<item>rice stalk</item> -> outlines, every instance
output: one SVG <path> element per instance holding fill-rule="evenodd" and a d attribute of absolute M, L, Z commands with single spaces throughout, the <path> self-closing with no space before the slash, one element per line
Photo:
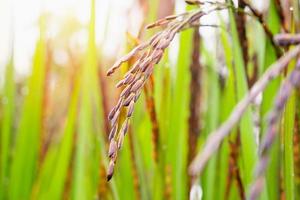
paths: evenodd
<path fill-rule="evenodd" d="M 141 199 L 141 193 L 140 182 L 139 180 L 137 168 L 135 155 L 134 152 L 134 145 L 133 138 L 132 134 L 129 134 L 129 138 L 130 152 L 130 158 L 132 162 L 131 163 L 131 168 L 133 179 L 133 183 L 135 198 L 137 200 Z"/>
<path fill-rule="evenodd" d="M 108 136 L 109 131 L 110 129 L 109 122 L 106 116 L 108 116 L 109 110 L 109 105 L 108 84 L 106 80 L 105 79 L 105 75 L 102 69 L 102 66 L 100 66 L 99 69 L 99 83 L 101 90 L 102 102 L 103 111 L 104 129 Z"/>
<path fill-rule="evenodd" d="M 99 178 L 100 180 L 98 186 L 98 197 L 99 199 L 102 198 L 106 199 L 108 195 L 108 192 L 109 190 L 107 181 L 105 181 L 106 175 L 106 170 L 103 164 L 101 162 L 99 169 Z"/>
<path fill-rule="evenodd" d="M 159 136 L 159 125 L 156 113 L 155 107 L 155 103 L 153 95 L 154 95 L 154 78 L 151 76 L 149 79 L 148 83 L 144 89 L 145 93 L 146 101 L 147 108 L 150 115 L 150 118 L 152 126 L 152 135 L 153 153 L 153 158 L 156 163 L 158 163 L 159 153 L 159 147 L 160 143 Z"/>
<path fill-rule="evenodd" d="M 249 53 L 248 46 L 248 41 L 246 33 L 246 16 L 244 12 L 243 12 L 246 6 L 244 0 L 239 0 L 238 3 L 238 9 L 236 13 L 235 12 L 235 17 L 238 33 L 239 37 L 239 41 L 241 46 L 243 56 L 245 71 L 248 84 L 249 87 L 249 82 L 250 80 L 249 75 L 248 64 L 249 58 L 248 51 Z"/>
<path fill-rule="evenodd" d="M 282 33 L 284 34 L 279 34 L 274 37 L 274 40 L 277 45 L 284 46 L 284 47 L 292 45 L 296 45 L 300 43 L 300 34 L 294 34 L 284 33 L 286 34 Z"/>
<path fill-rule="evenodd" d="M 260 156 L 259 161 L 256 168 L 256 175 L 255 173 L 256 178 L 253 184 L 249 196 L 249 200 L 253 200 L 257 199 L 259 195 L 262 190 L 264 181 L 264 175 L 267 165 L 268 165 L 270 148 L 272 145 L 277 135 L 278 129 L 278 122 L 284 109 L 286 104 L 294 89 L 300 87 L 300 59 L 298 61 L 295 68 L 288 77 L 282 85 L 276 99 L 274 107 L 272 111 L 269 115 L 269 119 L 267 132 L 262 141 L 260 147 Z"/>
<path fill-rule="evenodd" d="M 50 78 L 50 74 L 52 62 L 51 55 L 52 57 L 52 52 L 50 44 L 49 43 L 51 42 L 47 42 L 46 54 L 45 63 L 45 78 L 44 82 L 42 106 L 43 107 L 41 116 L 42 116 L 41 130 L 40 137 L 41 143 L 40 141 L 41 148 L 40 146 L 39 164 L 40 166 L 42 162 L 47 150 L 47 148 L 49 144 L 49 135 L 47 135 L 47 117 L 49 109 L 48 106 L 49 106 L 49 102 L 50 94 L 49 87 L 50 81 L 49 83 Z"/>
<path fill-rule="evenodd" d="M 190 72 L 191 76 L 190 87 L 191 94 L 189 106 L 189 112 L 190 112 L 188 121 L 189 123 L 188 130 L 189 128 L 188 139 L 188 166 L 192 161 L 192 160 L 196 154 L 197 144 L 198 139 L 200 132 L 200 122 L 201 100 L 201 83 L 202 67 L 200 63 L 200 42 L 201 38 L 200 36 L 199 29 L 195 28 L 193 32 L 193 38 L 192 61 L 190 67 Z M 190 186 L 192 185 L 193 181 L 194 181 L 192 176 L 189 182 Z"/>
<path fill-rule="evenodd" d="M 275 0 L 275 4 L 279 18 L 281 23 L 279 24 L 281 24 L 284 31 L 284 32 L 288 32 L 287 24 L 285 22 L 285 18 L 283 9 L 282 5 L 281 0 Z"/>
<path fill-rule="evenodd" d="M 230 189 L 235 180 L 239 194 L 239 198 L 241 199 L 245 199 L 245 192 L 241 177 L 238 161 L 239 154 L 240 148 L 240 129 L 238 129 L 237 134 L 235 137 L 235 141 L 229 141 L 230 152 L 229 159 L 229 166 L 228 170 L 229 170 L 227 178 L 225 199 L 229 199 L 230 197 Z"/>
<path fill-rule="evenodd" d="M 293 145 L 294 143 L 293 151 L 294 161 L 295 179 L 295 183 L 296 185 L 300 185 L 300 132 L 299 111 L 298 109 L 298 113 L 295 116 L 294 132 Z"/>

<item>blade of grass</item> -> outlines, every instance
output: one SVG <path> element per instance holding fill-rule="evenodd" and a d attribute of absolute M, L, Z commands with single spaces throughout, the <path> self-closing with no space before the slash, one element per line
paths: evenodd
<path fill-rule="evenodd" d="M 286 199 L 291 200 L 295 199 L 295 194 L 294 187 L 295 189 L 294 178 L 294 167 L 293 146 L 293 142 L 294 128 L 296 109 L 296 97 L 295 93 L 293 93 L 287 102 L 284 112 L 282 122 L 282 136 L 283 142 L 282 140 L 283 146 L 283 185 L 286 197 Z M 294 67 L 296 62 L 294 61 L 289 64 L 288 71 L 291 72 Z"/>
<path fill-rule="evenodd" d="M 157 145 L 158 152 L 158 160 L 155 161 L 153 167 L 154 173 L 152 181 L 152 194 L 153 194 L 152 198 L 155 199 L 163 199 L 164 193 L 164 165 L 165 153 L 161 150 L 164 142 L 162 136 L 163 134 L 160 126 L 161 122 L 159 119 L 159 113 L 157 116 L 159 124 L 158 130 L 159 130 L 158 140 L 159 142 L 158 144 L 154 144 L 152 139 L 152 144 Z M 168 51 L 166 51 L 164 57 L 163 57 L 161 62 L 156 66 L 153 77 L 154 77 L 155 81 L 154 90 L 154 98 L 155 108 L 153 108 L 157 111 L 161 109 L 160 108 L 161 104 L 164 100 L 161 99 L 161 95 L 165 95 L 161 93 L 163 86 L 162 88 L 161 82 L 164 77 L 164 71 L 165 65 L 168 59 L 167 60 Z M 156 21 L 160 10 L 160 6 L 162 5 L 162 1 L 156 0 L 149 2 L 150 7 L 149 9 L 149 13 L 147 18 L 147 22 L 150 23 Z M 151 34 L 153 34 L 153 30 L 150 30 L 146 32 L 148 37 Z M 151 125 L 153 125 L 152 122 Z M 151 148 L 154 149 L 154 147 Z"/>
<path fill-rule="evenodd" d="M 283 171 L 284 169 L 283 175 L 283 179 L 285 195 L 286 199 L 291 200 L 295 199 L 295 193 L 294 170 L 294 158 L 293 154 L 294 140 L 294 130 L 296 110 L 296 96 L 294 92 L 293 92 L 288 100 L 284 111 L 283 118 L 282 134 L 283 138 Z M 292 72 L 292 71 L 295 67 L 296 63 L 295 59 L 294 62 L 291 62 L 288 67 L 288 72 Z M 295 32 L 295 28 L 296 26 L 294 18 L 292 18 L 291 23 L 291 32 L 293 33 Z"/>
<path fill-rule="evenodd" d="M 85 62 L 81 67 L 80 71 L 81 77 L 79 89 L 80 91 L 80 100 L 78 120 L 78 128 L 75 153 L 73 181 L 72 190 L 72 199 L 92 199 L 97 193 L 97 189 L 99 176 L 100 154 L 100 148 L 97 135 L 100 129 L 94 128 L 99 126 L 99 122 L 94 120 L 93 115 L 99 116 L 99 104 L 101 101 L 99 98 L 100 90 L 98 86 L 99 82 L 97 74 L 97 64 L 95 40 L 95 1 L 91 0 L 91 7 L 89 29 L 88 48 L 86 53 Z M 102 119 L 100 117 L 96 119 Z"/>
<path fill-rule="evenodd" d="M 241 150 L 242 166 L 241 170 L 242 176 L 243 181 L 246 188 L 251 182 L 253 173 L 253 169 L 257 159 L 257 146 L 255 142 L 255 136 L 253 131 L 253 127 L 254 127 L 251 114 L 251 110 L 249 108 L 241 120 L 240 124 L 241 138 Z M 244 67 L 243 55 L 242 54 L 235 22 L 232 10 L 229 8 L 229 15 L 232 39 L 234 62 L 235 79 L 237 84 L 237 100 L 239 101 L 248 91 L 245 68 Z"/>
<path fill-rule="evenodd" d="M 157 106 L 158 114 L 159 125 L 160 135 L 159 160 L 159 166 L 157 169 L 157 176 L 161 177 L 157 179 L 162 179 L 162 183 L 157 186 L 155 199 L 166 199 L 168 195 L 166 191 L 169 187 L 166 184 L 166 176 L 169 176 L 165 173 L 166 169 L 166 149 L 165 147 L 167 143 L 167 138 L 169 123 L 170 115 L 171 95 L 170 68 L 168 65 L 168 59 L 166 55 L 161 64 L 163 65 L 159 65 L 155 72 L 156 83 L 154 93 L 155 91 L 155 101 Z"/>
<path fill-rule="evenodd" d="M 117 182 L 119 188 L 123 188 L 120 191 L 120 196 L 125 199 L 136 199 L 135 196 L 136 198 L 134 191 L 134 184 L 133 182 L 134 180 L 132 168 L 132 163 L 130 155 L 130 151 L 131 151 L 129 143 L 129 138 L 128 138 L 124 140 L 124 143 L 122 149 L 122 153 L 120 153 L 119 158 L 116 169 L 116 176 L 118 177 Z"/>
<path fill-rule="evenodd" d="M 137 103 L 133 117 L 132 122 L 132 134 L 134 134 L 133 140 L 134 146 L 135 155 L 137 166 L 138 174 L 140 178 L 139 180 L 141 185 L 141 194 L 143 199 L 152 199 L 154 194 L 151 193 L 153 177 L 152 177 L 154 172 L 152 171 L 153 167 L 153 160 L 148 158 L 152 158 L 152 151 L 151 140 L 151 127 L 150 120 L 148 116 L 144 111 L 146 109 L 143 102 L 145 101 L 143 94 Z"/>
<path fill-rule="evenodd" d="M 205 122 L 204 120 L 205 125 L 205 129 L 203 131 L 205 137 L 207 137 L 213 130 L 217 128 L 219 121 L 219 100 L 220 90 L 217 70 L 216 70 L 214 62 L 214 57 L 206 51 L 205 47 L 202 47 L 201 50 L 202 56 L 206 58 L 205 69 L 205 73 L 207 89 L 206 94 L 207 98 L 206 102 L 208 110 L 206 111 Z M 203 189 L 203 199 L 216 199 L 216 193 L 214 192 L 217 181 L 216 177 L 217 171 L 216 173 L 217 165 L 217 155 L 214 155 L 208 163 L 206 170 L 205 170 L 201 180 Z"/>
<path fill-rule="evenodd" d="M 283 143 L 284 153 L 283 158 L 284 164 L 284 171 L 283 175 L 284 189 L 286 197 L 287 200 L 291 200 L 295 199 L 294 190 L 294 172 L 293 151 L 293 132 L 294 128 L 295 110 L 295 94 L 293 94 L 288 101 L 285 110 L 283 118 Z"/>
<path fill-rule="evenodd" d="M 11 169 L 11 179 L 9 187 L 9 199 L 13 200 L 24 199 L 28 199 L 30 194 L 32 185 L 34 180 L 37 167 L 37 160 L 39 148 L 39 135 L 41 127 L 42 94 L 43 94 L 45 70 L 45 50 L 44 27 L 44 19 L 41 17 L 40 33 L 40 37 L 36 47 L 33 63 L 33 67 L 32 74 L 28 81 L 28 93 L 25 98 L 21 113 L 21 116 L 16 137 L 15 147 L 13 157 Z"/>
<path fill-rule="evenodd" d="M 46 161 L 41 173 L 41 185 L 40 194 L 38 195 L 38 199 L 61 199 L 65 187 L 64 186 L 67 180 L 68 169 L 70 166 L 74 140 L 75 125 L 77 113 L 79 85 L 77 78 L 74 85 L 75 85 L 72 95 L 69 108 L 68 114 L 67 116 L 64 130 L 62 134 L 62 139 L 60 144 L 55 154 L 55 159 L 53 159 L 52 164 L 46 165 Z M 51 156 L 53 150 L 49 150 L 46 156 L 45 160 L 51 160 L 52 154 Z M 51 172 L 43 174 L 43 170 L 46 171 L 50 167 Z M 43 186 L 43 182 L 45 182 L 48 184 Z M 49 178 L 49 173 L 51 175 Z"/>
<path fill-rule="evenodd" d="M 224 51 L 224 55 L 225 61 L 228 71 L 228 76 L 225 81 L 223 90 L 222 91 L 221 105 L 227 105 L 220 107 L 220 121 L 223 122 L 227 119 L 231 111 L 236 103 L 235 84 L 234 75 L 234 71 L 232 63 L 232 48 L 230 44 L 229 37 L 227 34 L 227 32 L 220 30 L 221 41 Z M 231 188 L 232 184 L 228 187 L 229 181 L 228 183 L 229 167 L 229 139 L 224 142 L 223 143 L 219 154 L 220 158 L 220 165 L 219 163 L 220 171 L 219 173 L 220 179 L 218 186 L 220 193 L 219 191 L 217 199 L 227 199 L 225 198 L 232 199 L 228 196 L 227 198 L 226 189 Z M 225 31 L 225 24 L 220 16 L 221 23 Z M 237 194 L 236 190 L 231 192 Z M 232 135 L 235 131 L 234 129 Z"/>
<path fill-rule="evenodd" d="M 187 186 L 186 170 L 187 156 L 187 127 L 188 113 L 189 89 L 189 80 L 190 78 L 189 69 L 191 58 L 192 30 L 187 30 L 187 31 L 180 33 L 180 37 L 178 57 L 175 75 L 174 79 L 173 94 L 173 100 L 171 103 L 171 113 L 170 124 L 168 135 L 168 150 L 167 163 L 171 163 L 172 169 L 172 179 L 173 185 L 172 199 L 182 199 L 187 196 Z"/>
<path fill-rule="evenodd" d="M 12 56 L 6 68 L 5 79 L 3 99 L 1 103 L 1 107 L 3 108 L 3 114 L 1 132 L 1 145 L 0 143 L 1 148 L 0 155 L 1 159 L 0 176 L 1 185 L 0 190 L 0 199 L 7 199 L 7 191 L 9 176 L 10 155 L 11 149 L 11 141 L 12 137 L 14 116 L 15 105 L 15 88 L 14 71 L 13 56 Z"/>
<path fill-rule="evenodd" d="M 57 146 L 51 146 L 47 152 L 46 156 L 43 160 L 43 162 L 40 168 L 40 170 L 38 176 L 35 180 L 32 190 L 30 199 L 38 199 L 42 197 L 44 198 L 46 195 L 50 195 L 51 194 L 47 193 L 50 186 L 50 181 L 48 180 L 51 180 L 53 172 L 53 168 L 54 170 L 56 166 L 56 157 L 58 150 Z"/>
<path fill-rule="evenodd" d="M 279 181 L 280 173 L 280 156 L 278 156 L 280 152 L 280 145 L 279 138 L 277 138 L 271 151 L 270 155 L 270 163 L 267 170 L 266 177 L 266 183 L 273 183 L 271 184 L 266 184 L 267 191 L 269 199 L 278 199 L 280 194 L 279 190 L 280 188 L 280 179 Z M 261 133 L 262 137 L 265 133 L 267 128 L 267 122 L 266 118 L 268 111 L 272 108 L 272 104 L 269 103 L 274 101 L 275 97 L 280 85 L 280 77 L 274 80 L 268 85 L 263 93 L 263 96 L 261 106 Z M 276 51 L 268 38 L 266 37 L 265 42 L 264 52 L 260 55 L 264 55 L 261 57 L 263 62 L 260 68 L 261 73 L 265 71 L 277 58 Z M 280 32 L 280 20 L 276 10 L 275 1 L 273 0 L 270 3 L 269 12 L 267 18 L 267 24 L 273 34 Z"/>

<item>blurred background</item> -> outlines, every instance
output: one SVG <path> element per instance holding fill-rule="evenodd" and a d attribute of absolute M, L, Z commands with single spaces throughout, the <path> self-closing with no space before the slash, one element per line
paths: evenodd
<path fill-rule="evenodd" d="M 205 26 L 199 28 L 200 36 L 201 65 L 200 86 L 195 98 L 201 99 L 195 107 L 190 107 L 192 96 L 190 86 L 191 75 L 189 67 L 192 60 L 193 32 L 189 30 L 177 35 L 162 60 L 155 68 L 155 72 L 136 106 L 129 131 L 125 138 L 125 143 L 119 154 L 114 176 L 110 182 L 106 181 L 108 138 L 110 127 L 107 117 L 111 108 L 116 104 L 120 90 L 114 86 L 130 66 L 126 64 L 112 77 L 106 77 L 106 71 L 119 58 L 135 46 L 155 33 L 158 29 L 144 30 L 147 24 L 169 15 L 184 12 L 198 7 L 189 6 L 182 0 L 13 0 L 0 0 L 0 125 L 1 129 L 0 158 L 0 199 L 22 200 L 31 199 L 171 199 L 188 199 L 190 185 L 186 167 L 191 162 L 189 132 L 201 132 L 201 137 L 195 142 L 201 145 L 209 133 L 217 127 L 228 115 L 232 107 L 241 96 L 231 98 L 234 94 L 231 83 L 226 84 L 232 75 L 233 45 L 234 37 L 229 36 L 230 20 L 227 10 L 212 13 L 200 19 Z M 229 190 L 225 178 L 229 174 L 229 140 L 218 158 L 213 159 L 197 187 L 193 191 L 196 199 L 224 199 L 227 194 L 229 199 L 240 199 L 238 186 L 234 185 Z M 253 18 L 247 16 L 247 29 L 249 45 L 249 73 L 258 75 L 263 71 L 265 64 L 266 37 L 260 24 Z M 267 16 L 274 31 L 281 31 L 276 26 L 277 21 L 275 5 L 277 1 L 252 0 L 251 4 L 260 12 Z M 194 109 L 198 117 L 193 129 L 189 116 Z M 238 7 L 238 1 L 234 1 L 234 5 Z M 257 134 L 257 126 L 252 127 Z"/>

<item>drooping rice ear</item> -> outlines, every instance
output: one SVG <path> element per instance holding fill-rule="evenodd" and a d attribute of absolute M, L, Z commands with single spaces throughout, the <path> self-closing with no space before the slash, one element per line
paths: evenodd
<path fill-rule="evenodd" d="M 109 166 L 107 174 L 107 179 L 110 180 L 113 174 L 114 167 L 117 156 L 115 152 L 115 147 L 121 148 L 125 135 L 128 130 L 129 120 L 133 112 L 135 103 L 136 103 L 140 95 L 144 85 L 153 72 L 154 66 L 156 64 L 160 61 L 166 48 L 170 45 L 170 42 L 175 38 L 175 34 L 187 27 L 192 22 L 199 19 L 204 13 L 199 11 L 197 12 L 186 12 L 180 15 L 175 16 L 175 15 L 164 18 L 155 22 L 155 23 L 148 25 L 148 28 L 167 24 L 166 28 L 153 36 L 146 42 L 139 45 L 115 63 L 112 68 L 108 70 L 107 75 L 111 75 L 114 71 L 120 67 L 122 63 L 127 61 L 134 56 L 138 58 L 134 64 L 125 75 L 123 80 L 119 81 L 116 87 L 126 86 L 122 91 L 117 105 L 113 108 L 108 117 L 111 123 L 112 128 L 109 137 L 112 142 L 110 149 L 109 154 L 111 160 Z M 127 111 L 126 118 L 119 132 L 117 124 L 122 122 L 118 121 L 121 109 L 127 106 Z M 116 145 L 114 139 L 118 140 Z"/>

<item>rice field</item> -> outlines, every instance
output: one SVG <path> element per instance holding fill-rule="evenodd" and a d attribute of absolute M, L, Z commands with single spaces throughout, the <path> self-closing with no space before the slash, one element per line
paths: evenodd
<path fill-rule="evenodd" d="M 122 16 L 114 6 L 122 3 L 115 0 L 90 0 L 83 3 L 88 9 L 88 19 L 86 23 L 78 20 L 76 14 L 63 9 L 64 18 L 53 20 L 53 13 L 41 11 L 35 24 L 37 35 L 28 73 L 20 74 L 16 44 L 24 42 L 14 38 L 18 29 L 11 28 L 11 44 L 4 63 L 0 68 L 0 130 L 0 200 L 57 200 L 62 199 L 83 200 L 96 199 L 189 200 L 295 200 L 300 199 L 300 36 L 300 2 L 296 0 L 226 0 L 222 1 L 192 0 L 131 0 Z M 99 13 L 105 10 L 105 20 L 99 21 Z M 59 27 L 56 32 L 51 31 L 53 24 Z M 107 10 L 102 8 L 106 4 L 110 5 Z M 112 23 L 114 18 L 120 23 Z M 114 29 L 118 35 L 111 34 Z"/>

